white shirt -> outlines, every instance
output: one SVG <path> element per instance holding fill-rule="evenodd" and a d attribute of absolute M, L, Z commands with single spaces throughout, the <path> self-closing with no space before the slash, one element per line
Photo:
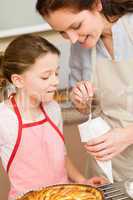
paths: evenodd
<path fill-rule="evenodd" d="M 133 34 L 133 14 L 127 14 L 119 19 L 118 21 L 113 24 L 112 28 L 113 48 L 114 53 L 115 61 L 128 60 L 133 58 L 133 42 L 130 37 L 124 25 L 123 20 L 124 19 L 126 20 L 130 29 L 131 34 Z M 91 53 L 92 49 L 89 49 L 81 47 L 79 43 L 77 43 L 71 46 L 71 54 L 69 63 L 70 65 L 70 71 L 69 84 L 71 87 L 75 85 L 77 81 L 85 80 L 89 80 L 91 76 Z M 104 58 L 106 58 L 110 60 L 112 59 L 110 55 L 104 45 L 104 44 L 100 38 L 97 44 L 96 49 L 97 57 Z"/>

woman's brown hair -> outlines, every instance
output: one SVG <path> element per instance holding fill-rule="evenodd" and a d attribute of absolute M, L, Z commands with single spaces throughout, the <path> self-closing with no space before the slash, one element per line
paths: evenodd
<path fill-rule="evenodd" d="M 0 89 L 4 88 L 7 84 L 8 83 L 12 83 L 11 78 L 12 74 L 21 74 L 28 70 L 35 62 L 37 58 L 48 53 L 52 53 L 55 54 L 60 55 L 60 53 L 58 49 L 52 44 L 48 41 L 42 37 L 33 35 L 32 34 L 28 34 L 26 35 L 22 35 L 15 38 L 8 46 L 5 51 L 3 55 L 0 56 Z"/>
<path fill-rule="evenodd" d="M 62 8 L 70 8 L 75 9 L 78 11 L 84 10 L 87 9 L 92 9 L 93 7 L 99 0 L 38 0 L 36 6 L 37 11 L 43 16 L 47 16 L 53 11 L 55 11 Z M 133 0 L 101 0 L 101 1 L 103 8 L 102 12 L 108 20 L 111 17 L 119 18 L 120 17 L 127 13 L 133 13 Z"/>

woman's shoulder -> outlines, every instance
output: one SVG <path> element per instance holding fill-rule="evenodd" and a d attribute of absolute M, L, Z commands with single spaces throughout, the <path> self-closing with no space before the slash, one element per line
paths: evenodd
<path fill-rule="evenodd" d="M 131 13 L 124 15 L 122 18 L 122 20 L 125 20 L 129 27 L 133 29 L 133 13 Z"/>

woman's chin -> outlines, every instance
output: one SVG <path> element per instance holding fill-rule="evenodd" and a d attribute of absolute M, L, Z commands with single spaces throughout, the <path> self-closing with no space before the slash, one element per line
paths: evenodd
<path fill-rule="evenodd" d="M 92 48 L 97 44 L 94 42 L 90 42 L 92 43 L 88 42 L 84 42 L 86 43 L 82 43 L 81 46 L 84 48 Z"/>
<path fill-rule="evenodd" d="M 97 40 L 95 37 L 88 37 L 84 43 L 81 43 L 81 46 L 84 48 L 94 48 L 92 47 L 96 46 Z"/>

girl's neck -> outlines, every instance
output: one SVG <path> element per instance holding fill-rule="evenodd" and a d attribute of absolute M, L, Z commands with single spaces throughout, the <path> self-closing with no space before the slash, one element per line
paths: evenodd
<path fill-rule="evenodd" d="M 15 97 L 16 102 L 22 117 L 22 119 L 23 117 L 25 121 L 36 121 L 36 118 L 37 120 L 39 116 L 42 115 L 42 112 L 40 108 L 40 102 L 36 100 L 36 99 L 32 97 L 28 97 L 27 95 L 20 94 L 16 94 Z"/>

